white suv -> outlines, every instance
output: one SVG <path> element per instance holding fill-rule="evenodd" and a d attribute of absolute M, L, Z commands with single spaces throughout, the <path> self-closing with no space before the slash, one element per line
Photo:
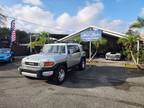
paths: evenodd
<path fill-rule="evenodd" d="M 84 51 L 83 50 L 81 45 L 76 43 L 57 43 L 53 44 L 48 44 L 44 45 L 44 46 L 39 54 L 36 54 L 28 56 L 22 59 L 21 65 L 18 69 L 21 74 L 25 76 L 38 78 L 42 78 L 53 77 L 53 78 L 56 83 L 56 84 L 60 84 L 64 81 L 66 76 L 66 71 L 67 73 L 68 69 L 73 67 L 74 66 L 79 66 L 80 71 L 81 70 L 85 69 L 86 63 L 86 56 Z"/>

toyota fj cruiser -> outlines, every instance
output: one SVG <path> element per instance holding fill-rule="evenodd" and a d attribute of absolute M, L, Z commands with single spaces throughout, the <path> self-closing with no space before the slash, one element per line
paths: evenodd
<path fill-rule="evenodd" d="M 80 70 L 84 70 L 86 65 L 86 56 L 84 51 L 83 50 L 81 45 L 76 43 L 56 43 L 52 44 L 48 44 L 44 45 L 44 46 L 39 54 L 36 54 L 28 56 L 22 59 L 21 64 L 21 65 L 18 69 L 21 74 L 28 77 L 43 78 L 52 77 L 56 84 L 60 84 L 65 80 L 68 69 L 74 67 L 74 66 L 78 66 Z"/>

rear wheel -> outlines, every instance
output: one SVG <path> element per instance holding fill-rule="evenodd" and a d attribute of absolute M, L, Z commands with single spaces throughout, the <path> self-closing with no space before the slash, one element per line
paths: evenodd
<path fill-rule="evenodd" d="M 86 62 L 84 58 L 83 58 L 80 63 L 79 66 L 79 70 L 84 70 L 86 67 Z"/>
<path fill-rule="evenodd" d="M 65 66 L 61 66 L 57 68 L 54 74 L 54 80 L 55 84 L 57 84 L 58 85 L 63 83 L 65 79 L 66 75 L 66 67 Z"/>

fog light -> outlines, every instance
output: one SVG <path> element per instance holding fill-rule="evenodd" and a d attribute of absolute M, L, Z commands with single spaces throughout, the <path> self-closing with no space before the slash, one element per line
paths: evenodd
<path fill-rule="evenodd" d="M 53 71 L 45 71 L 47 72 L 43 72 L 42 75 L 45 76 L 49 76 L 53 75 Z"/>

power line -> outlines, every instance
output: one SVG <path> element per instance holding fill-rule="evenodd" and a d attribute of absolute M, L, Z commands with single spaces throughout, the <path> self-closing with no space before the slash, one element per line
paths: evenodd
<path fill-rule="evenodd" d="M 0 15 L 5 16 L 5 17 L 18 20 L 29 23 L 36 25 L 38 25 L 42 27 L 51 27 L 49 26 L 48 26 L 36 23 L 23 19 L 25 18 L 22 19 L 10 16 L 6 15 L 5 15 L 2 13 L 0 13 Z M 1 7 L 0 8 L 1 10 L 6 12 L 6 10 Z"/>
<path fill-rule="evenodd" d="M 26 20 L 25 19 L 25 18 L 20 19 L 22 18 L 13 17 L 8 15 L 5 15 L 1 13 L 3 15 L 7 17 L 8 18 L 19 20 L 25 22 L 29 23 L 43 27 L 49 27 L 47 28 L 52 27 L 54 26 L 48 26 L 40 24 Z M 7 10 L 6 10 L 2 8 L 1 7 L 2 10 L 8 13 Z M 63 30 L 65 29 L 59 28 L 59 30 Z"/>
<path fill-rule="evenodd" d="M 22 19 L 14 17 L 11 17 L 6 15 L 6 17 L 18 20 L 29 23 L 36 25 L 38 25 L 42 27 L 50 27 L 48 26 L 36 23 Z"/>

